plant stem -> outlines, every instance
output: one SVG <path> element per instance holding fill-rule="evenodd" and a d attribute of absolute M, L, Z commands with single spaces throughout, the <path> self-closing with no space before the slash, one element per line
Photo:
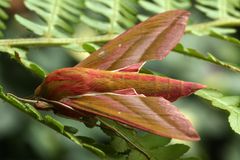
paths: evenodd
<path fill-rule="evenodd" d="M 100 42 L 107 41 L 112 39 L 117 35 L 104 35 L 102 36 L 89 37 L 79 38 L 30 38 L 12 39 L 6 39 L 0 40 L 0 46 L 37 46 L 37 47 L 42 46 L 58 46 L 72 44 L 80 44 L 88 42 Z"/>
<path fill-rule="evenodd" d="M 110 27 L 108 33 L 112 34 L 113 32 L 114 34 L 114 29 L 117 21 L 118 21 L 120 15 L 117 15 L 120 13 L 119 9 L 120 11 L 120 7 L 119 4 L 120 6 L 120 1 L 119 0 L 115 0 L 114 2 L 113 0 L 113 8 L 112 6 L 113 11 L 112 15 L 110 19 Z"/>
<path fill-rule="evenodd" d="M 58 46 L 72 44 L 80 44 L 88 42 L 101 42 L 108 41 L 112 39 L 118 35 L 116 34 L 106 34 L 108 35 L 104 35 L 92 37 L 72 38 L 43 38 L 30 38 L 10 39 L 4 39 L 0 40 L 0 46 L 18 46 L 20 47 L 25 46 L 29 47 L 30 46 L 35 46 L 39 47 L 44 46 Z M 190 30 L 197 29 L 202 29 L 211 27 L 230 26 L 240 26 L 240 20 L 238 19 L 226 19 L 224 20 L 218 20 L 210 22 L 202 23 L 191 25 L 187 27 L 185 32 L 188 33 L 192 31 Z"/>

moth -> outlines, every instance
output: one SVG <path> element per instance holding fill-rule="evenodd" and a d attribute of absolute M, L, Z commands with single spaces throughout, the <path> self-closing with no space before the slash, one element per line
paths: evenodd
<path fill-rule="evenodd" d="M 162 136 L 179 139 L 195 141 L 199 139 L 199 135 L 190 123 L 171 102 L 172 102 L 183 96 L 187 96 L 196 91 L 206 86 L 193 82 L 189 82 L 153 75 L 139 73 L 139 71 L 146 61 L 153 60 L 162 60 L 173 49 L 183 36 L 185 27 L 189 16 L 189 12 L 182 10 L 172 10 L 156 15 L 143 22 L 138 24 L 107 43 L 101 48 L 93 53 L 74 67 L 65 68 L 57 70 L 49 74 L 39 86 L 35 89 L 35 96 L 51 104 L 59 113 L 69 117 L 96 116 L 105 117 L 145 131 Z M 38 108 L 43 108 L 39 103 Z"/>

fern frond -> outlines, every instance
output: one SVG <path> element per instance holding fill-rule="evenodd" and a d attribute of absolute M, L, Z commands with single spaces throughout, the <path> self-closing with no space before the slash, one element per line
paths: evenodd
<path fill-rule="evenodd" d="M 240 1 L 238 0 L 197 0 L 197 3 L 196 8 L 202 12 L 206 14 L 206 16 L 212 19 L 215 19 L 215 22 L 221 22 L 222 20 L 222 23 L 227 22 L 233 21 L 236 24 L 232 25 L 227 23 L 225 25 L 215 26 L 207 26 L 201 29 L 202 28 L 192 28 L 192 33 L 196 33 L 199 35 L 210 35 L 211 37 L 211 32 L 215 32 L 219 34 L 229 34 L 234 33 L 237 31 L 233 28 L 231 28 L 229 27 L 235 26 L 240 26 Z M 229 28 L 219 28 L 221 27 L 227 27 Z"/>
<path fill-rule="evenodd" d="M 136 16 L 137 12 L 137 0 L 89 0 L 85 1 L 85 9 L 89 11 L 88 14 L 82 14 L 80 20 L 85 23 L 91 27 L 100 31 L 111 34 L 114 33 L 119 33 L 130 27 L 134 25 L 137 20 Z"/>
<path fill-rule="evenodd" d="M 167 0 L 139 0 L 139 5 L 145 10 L 155 14 L 170 10 L 177 9 L 186 9 L 190 7 L 191 7 L 191 1 L 189 0 L 173 0 L 175 1 Z M 148 16 L 140 14 L 138 16 L 141 21 L 145 20 Z"/>
<path fill-rule="evenodd" d="M 9 18 L 8 17 L 7 13 L 3 10 L 10 7 L 10 0 L 1 0 L 0 3 L 0 38 L 4 36 L 3 35 L 2 29 L 3 31 L 6 27 L 4 21 Z"/>
<path fill-rule="evenodd" d="M 101 158 L 103 158 L 106 156 L 104 152 L 100 149 L 96 147 L 88 142 L 85 142 L 87 138 L 93 141 L 95 141 L 92 139 L 87 137 L 83 137 L 75 135 L 77 130 L 76 128 L 65 126 L 60 122 L 49 115 L 43 115 L 30 104 L 28 103 L 20 102 L 17 98 L 17 97 L 11 94 L 8 94 L 4 93 L 3 88 L 0 84 L 0 99 L 1 99 L 15 107 L 39 122 L 61 134 L 69 139 L 78 145 L 85 148 L 94 153 Z"/>
<path fill-rule="evenodd" d="M 240 1 L 238 0 L 197 0 L 197 3 L 196 8 L 203 12 L 209 17 L 213 19 L 218 19 L 235 18 L 240 18 Z"/>
<path fill-rule="evenodd" d="M 206 54 L 208 55 L 206 56 L 203 54 L 194 49 L 189 48 L 185 48 L 182 44 L 178 44 L 174 49 L 173 51 L 177 52 L 177 53 L 185 55 L 199 59 L 215 64 L 226 68 L 236 72 L 240 72 L 240 67 L 230 64 L 221 60 L 214 56 L 210 53 Z"/>
<path fill-rule="evenodd" d="M 66 37 L 74 31 L 72 24 L 73 24 L 79 21 L 80 9 L 82 6 L 82 0 L 41 0 L 43 1 L 35 0 L 26 0 L 25 5 L 29 10 L 33 11 L 41 18 L 40 22 L 28 20 L 28 19 L 18 15 L 15 16 L 18 22 L 31 31 L 40 36 L 49 37 Z"/>

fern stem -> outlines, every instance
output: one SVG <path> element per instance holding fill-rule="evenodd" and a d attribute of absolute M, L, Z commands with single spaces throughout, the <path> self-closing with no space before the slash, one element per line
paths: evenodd
<path fill-rule="evenodd" d="M 57 16 L 56 18 L 57 15 L 58 17 L 59 9 L 59 4 L 60 6 L 59 2 L 60 4 L 59 0 L 55 0 L 51 3 L 53 3 L 51 10 L 52 10 L 48 20 L 48 26 L 47 33 L 45 33 L 46 35 L 46 37 L 52 37 L 52 31 L 56 24 L 55 25 L 56 21 Z"/>
<path fill-rule="evenodd" d="M 88 42 L 102 42 L 110 40 L 117 36 L 118 35 L 105 35 L 101 36 L 90 37 L 76 38 L 31 38 L 13 39 L 4 39 L 0 40 L 0 46 L 55 46 L 73 44 L 80 44 Z"/>
<path fill-rule="evenodd" d="M 196 24 L 188 26 L 185 31 L 187 33 L 191 32 L 191 30 L 198 29 L 202 29 L 207 28 L 205 29 L 212 27 L 230 26 L 232 27 L 239 26 L 240 26 L 240 19 L 222 19 L 220 20 L 219 20 L 208 22 Z"/>
<path fill-rule="evenodd" d="M 32 38 L 12 39 L 1 39 L 0 42 L 0 46 L 55 46 L 71 44 L 80 44 L 88 42 L 101 42 L 108 41 L 112 39 L 118 35 L 116 34 L 107 34 L 109 35 L 104 35 L 92 37 L 74 38 Z M 202 23 L 191 25 L 187 27 L 185 32 L 188 33 L 195 29 L 199 28 L 199 29 L 212 27 L 229 26 L 240 26 L 240 20 L 238 19 L 227 19 L 223 20 L 218 20 L 210 22 Z"/>
<path fill-rule="evenodd" d="M 120 6 L 120 1 L 119 0 L 115 0 L 114 2 L 113 0 L 113 6 L 112 10 L 113 8 L 113 13 L 110 20 L 110 25 L 109 34 L 110 34 L 114 33 L 114 29 L 117 21 L 118 21 L 118 16 L 120 15 L 118 15 L 120 11 L 119 12 Z"/>

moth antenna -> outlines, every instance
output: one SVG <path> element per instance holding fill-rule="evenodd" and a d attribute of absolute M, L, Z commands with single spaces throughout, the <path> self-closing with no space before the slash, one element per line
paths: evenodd
<path fill-rule="evenodd" d="M 47 102 L 51 104 L 52 102 L 52 104 L 56 104 L 67 108 L 74 111 L 78 112 L 78 111 L 71 107 L 65 104 L 58 101 L 50 100 L 48 100 L 44 98 L 38 98 L 41 100 Z"/>
<path fill-rule="evenodd" d="M 25 98 L 21 98 L 11 93 L 7 93 L 7 95 L 13 97 L 18 100 L 22 102 L 34 104 L 38 102 L 38 100 L 31 99 Z"/>

